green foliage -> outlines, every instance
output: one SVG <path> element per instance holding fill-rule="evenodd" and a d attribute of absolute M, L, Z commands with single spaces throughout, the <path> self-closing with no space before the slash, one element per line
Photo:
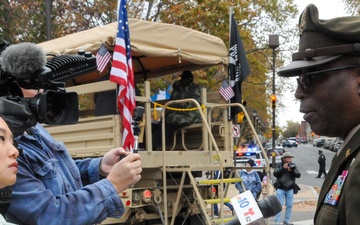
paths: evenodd
<path fill-rule="evenodd" d="M 347 12 L 351 14 L 352 15 L 358 15 L 359 17 L 360 13 L 360 0 L 343 0 L 344 5 L 345 4 Z"/>
<path fill-rule="evenodd" d="M 294 137 L 298 135 L 299 133 L 300 124 L 296 122 L 292 121 L 287 121 L 287 124 L 284 129 L 282 133 L 283 138 L 285 138 Z"/>
<path fill-rule="evenodd" d="M 116 11 L 117 1 L 113 0 L 99 0 L 95 1 L 91 0 L 51 0 L 51 17 L 50 19 L 52 28 L 51 33 L 51 39 L 63 36 L 68 34 L 73 33 L 103 24 L 116 21 Z M 10 43 L 29 42 L 39 43 L 47 40 L 46 21 L 46 2 L 49 0 L 37 0 L 33 1 L 23 0 L 18 0 L 16 1 L 1 1 L 0 4 L 0 38 L 10 41 Z"/>
<path fill-rule="evenodd" d="M 276 68 L 280 67 L 291 50 L 296 47 L 288 45 L 296 35 L 296 23 L 292 20 L 296 14 L 297 10 L 292 0 L 241 0 L 229 1 L 207 0 L 128 0 L 128 16 L 147 20 L 172 23 L 220 37 L 228 45 L 229 39 L 229 8 L 232 7 L 238 24 L 238 28 L 246 50 L 251 70 L 251 74 L 242 84 L 243 99 L 247 100 L 247 108 L 250 113 L 255 108 L 266 127 L 269 123 L 271 116 L 269 109 L 270 103 L 268 96 L 271 94 L 272 80 L 270 75 L 272 62 L 272 53 L 268 46 L 268 34 L 280 34 L 281 45 L 277 55 Z M 117 0 L 51 0 L 51 38 L 55 38 L 104 24 L 116 21 L 117 11 Z M 19 0 L 15 1 L 0 1 L 0 37 L 13 43 L 28 41 L 38 43 L 47 40 L 46 23 L 46 4 L 48 0 Z M 195 82 L 211 91 L 218 91 L 222 80 L 227 78 L 227 68 L 212 68 L 204 71 L 195 71 Z M 152 92 L 165 88 L 179 78 L 176 74 L 152 81 Z M 279 97 L 283 89 L 288 88 L 286 79 L 279 79 L 276 84 L 276 92 Z M 281 103 L 278 103 L 277 110 L 281 109 Z"/>

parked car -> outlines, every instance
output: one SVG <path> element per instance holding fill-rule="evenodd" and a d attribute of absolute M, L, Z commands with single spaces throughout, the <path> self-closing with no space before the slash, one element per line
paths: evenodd
<path fill-rule="evenodd" d="M 325 139 L 318 139 L 314 141 L 313 146 L 316 147 L 322 147 L 324 145 L 325 141 Z"/>
<path fill-rule="evenodd" d="M 286 140 L 294 141 L 298 144 L 296 145 L 300 144 L 300 138 L 292 137 L 288 137 L 290 138 L 286 138 Z"/>
<path fill-rule="evenodd" d="M 272 145 L 272 143 L 268 142 L 270 143 L 267 143 L 263 146 L 265 151 L 266 151 L 273 148 Z M 282 143 L 275 143 L 275 147 L 282 147 Z"/>
<path fill-rule="evenodd" d="M 334 147 L 334 150 L 332 151 L 337 152 L 338 151 L 343 143 L 343 140 L 338 140 L 340 141 L 337 141 Z"/>
<path fill-rule="evenodd" d="M 329 139 L 326 139 L 323 145 L 324 148 L 326 149 L 330 149 L 330 147 L 335 139 L 333 138 Z"/>
<path fill-rule="evenodd" d="M 308 142 L 309 141 L 305 138 L 307 137 L 301 137 L 301 139 L 300 143 L 307 144 Z"/>
<path fill-rule="evenodd" d="M 283 147 L 287 147 L 291 148 L 292 147 L 297 147 L 298 145 L 296 141 L 290 140 L 285 140 L 287 141 L 283 142 Z"/>
<path fill-rule="evenodd" d="M 267 150 L 267 154 L 269 161 L 269 165 L 272 166 L 272 159 L 273 155 L 272 157 L 273 151 L 274 153 L 275 151 L 276 156 L 275 154 L 275 163 L 278 164 L 276 163 L 281 163 L 281 158 L 284 153 L 285 153 L 285 149 L 282 147 L 277 146 L 274 151 L 272 149 Z"/>
<path fill-rule="evenodd" d="M 337 140 L 332 140 L 329 144 L 329 148 L 327 148 L 331 151 L 335 151 L 335 147 L 337 142 L 339 141 Z"/>

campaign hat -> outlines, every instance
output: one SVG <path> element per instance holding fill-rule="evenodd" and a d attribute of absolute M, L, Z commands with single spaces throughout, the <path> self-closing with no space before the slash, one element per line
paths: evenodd
<path fill-rule="evenodd" d="M 305 9 L 300 16 L 298 25 L 300 37 L 299 44 L 299 50 L 292 55 L 292 62 L 279 70 L 278 73 L 279 76 L 287 77 L 298 76 L 300 71 L 313 70 L 319 66 L 333 61 L 347 54 L 355 54 L 360 56 L 360 16 L 353 16 L 339 17 L 327 20 L 319 19 L 319 15 L 317 7 L 311 3 Z"/>
<path fill-rule="evenodd" d="M 294 156 L 289 152 L 285 152 L 282 156 L 282 158 L 294 158 Z"/>

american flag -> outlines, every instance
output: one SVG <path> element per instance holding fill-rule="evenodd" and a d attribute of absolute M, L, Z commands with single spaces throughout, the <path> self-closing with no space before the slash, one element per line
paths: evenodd
<path fill-rule="evenodd" d="M 101 46 L 96 55 L 96 60 L 98 72 L 99 70 L 101 74 L 103 72 L 106 66 L 110 60 L 111 59 L 111 55 L 107 49 L 104 45 L 101 45 Z"/>
<path fill-rule="evenodd" d="M 129 29 L 127 15 L 126 4 L 126 0 L 118 0 L 118 29 L 116 39 L 116 44 L 114 49 L 112 66 L 110 74 L 110 81 L 115 82 L 119 85 L 118 99 L 117 101 L 119 112 L 122 116 L 122 120 L 123 136 L 122 143 L 123 147 L 126 151 L 133 152 L 135 139 L 133 134 L 132 125 L 132 117 L 133 111 L 135 107 L 135 100 L 134 77 L 131 54 L 131 50 Z"/>
<path fill-rule="evenodd" d="M 223 97 L 223 98 L 227 101 L 233 97 L 235 96 L 235 94 L 231 86 L 224 80 L 223 79 L 222 86 L 220 88 L 219 92 Z"/>

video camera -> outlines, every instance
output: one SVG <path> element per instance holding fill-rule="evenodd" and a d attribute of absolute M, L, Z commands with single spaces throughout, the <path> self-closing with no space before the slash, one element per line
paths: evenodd
<path fill-rule="evenodd" d="M 81 52 L 77 55 L 67 55 L 55 56 L 47 61 L 45 52 L 39 47 L 32 43 L 23 43 L 12 45 L 5 41 L 0 44 L 0 116 L 7 122 L 15 137 L 16 136 L 23 134 L 25 130 L 37 124 L 37 122 L 49 124 L 73 124 L 77 122 L 79 117 L 78 100 L 78 96 L 76 92 L 66 92 L 64 81 L 96 69 L 96 58 L 90 53 Z M 21 88 L 38 90 L 38 94 L 33 97 L 29 98 L 24 97 Z"/>

